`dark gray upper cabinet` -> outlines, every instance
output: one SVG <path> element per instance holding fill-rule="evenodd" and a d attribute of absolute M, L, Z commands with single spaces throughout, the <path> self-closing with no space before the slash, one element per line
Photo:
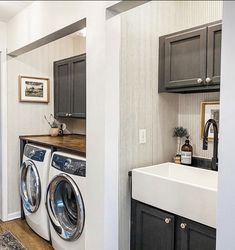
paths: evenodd
<path fill-rule="evenodd" d="M 206 73 L 206 42 L 207 28 L 202 28 L 197 30 L 186 32 L 181 34 L 175 35 L 165 38 L 165 88 L 174 88 L 188 86 L 197 86 L 199 79 L 205 79 Z"/>
<path fill-rule="evenodd" d="M 54 97 L 55 101 L 54 104 L 55 116 L 58 117 L 86 118 L 86 56 L 87 55 L 83 54 L 78 56 L 69 58 L 54 62 Z"/>
<path fill-rule="evenodd" d="M 219 84 L 220 82 L 220 78 L 221 58 L 221 53 L 222 25 L 220 24 L 216 24 L 208 27 L 208 38 L 207 57 L 207 75 L 206 82 L 209 84 Z"/>
<path fill-rule="evenodd" d="M 131 250 L 216 250 L 216 231 L 215 229 L 190 220 L 177 215 L 172 214 L 142 203 L 133 199 L 132 198 L 131 209 Z"/>
<path fill-rule="evenodd" d="M 171 92 L 186 93 L 210 91 L 219 91 L 220 75 L 221 45 L 221 23 L 217 22 L 201 26 L 175 33 L 160 37 L 159 40 L 159 85 L 158 92 Z"/>
<path fill-rule="evenodd" d="M 54 91 L 55 111 L 55 115 L 59 117 L 61 117 L 66 116 L 66 115 L 70 109 L 70 94 L 71 90 L 70 77 L 70 70 L 69 63 L 66 61 L 61 61 L 59 62 L 55 62 L 54 67 Z"/>

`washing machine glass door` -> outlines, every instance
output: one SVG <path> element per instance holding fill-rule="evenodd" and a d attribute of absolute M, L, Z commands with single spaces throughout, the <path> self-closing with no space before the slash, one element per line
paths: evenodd
<path fill-rule="evenodd" d="M 50 183 L 48 187 L 47 194 L 47 203 L 46 201 L 47 210 L 50 220 L 55 230 L 62 239 L 71 241 L 78 239 L 82 233 L 84 227 L 85 217 L 85 211 L 84 204 L 79 188 L 71 177 L 65 174 L 60 174 L 55 177 Z"/>
<path fill-rule="evenodd" d="M 20 176 L 20 191 L 23 204 L 24 207 L 28 212 L 33 213 L 37 211 L 39 207 L 41 198 L 41 187 L 39 174 L 35 165 L 31 160 L 28 160 L 23 163 L 21 167 Z"/>

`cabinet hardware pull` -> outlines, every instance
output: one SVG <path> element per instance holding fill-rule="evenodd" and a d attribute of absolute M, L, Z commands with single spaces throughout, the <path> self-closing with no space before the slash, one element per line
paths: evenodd
<path fill-rule="evenodd" d="M 171 218 L 165 218 L 165 223 L 168 224 L 171 222 Z"/>
<path fill-rule="evenodd" d="M 69 116 L 72 116 L 72 114 L 69 114 Z"/>
<path fill-rule="evenodd" d="M 197 81 L 198 84 L 201 84 L 203 82 L 202 78 L 198 78 Z"/>
<path fill-rule="evenodd" d="M 67 114 L 66 112 L 66 116 L 69 116 L 68 112 Z"/>
<path fill-rule="evenodd" d="M 213 80 L 209 77 L 206 78 L 206 83 L 209 83 Z"/>
<path fill-rule="evenodd" d="M 185 229 L 187 225 L 186 223 L 181 223 L 180 226 L 182 229 Z"/>

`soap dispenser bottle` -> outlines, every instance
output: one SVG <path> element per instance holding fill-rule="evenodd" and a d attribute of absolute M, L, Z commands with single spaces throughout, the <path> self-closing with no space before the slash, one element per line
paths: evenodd
<path fill-rule="evenodd" d="M 185 144 L 183 146 L 182 144 L 181 151 L 181 164 L 187 165 L 191 165 L 192 163 L 193 149 L 191 145 L 190 146 L 189 136 L 186 136 Z"/>

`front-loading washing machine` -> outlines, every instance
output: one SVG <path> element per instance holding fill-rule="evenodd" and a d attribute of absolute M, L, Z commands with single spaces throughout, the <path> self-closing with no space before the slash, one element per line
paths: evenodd
<path fill-rule="evenodd" d="M 47 185 L 48 185 L 49 170 L 51 155 L 51 149 L 42 147 L 30 144 L 26 144 L 24 148 L 23 158 L 22 165 L 20 171 L 20 191 L 25 217 L 28 224 L 35 232 L 43 238 L 49 241 L 50 239 L 49 222 L 45 206 Z"/>
<path fill-rule="evenodd" d="M 50 221 L 50 228 L 52 245 L 55 250 L 85 250 L 85 233 L 84 229 L 85 225 L 85 212 L 84 197 L 86 185 L 86 158 L 60 152 L 54 152 L 51 159 L 49 174 L 49 184 L 47 190 L 46 205 L 48 214 Z"/>

